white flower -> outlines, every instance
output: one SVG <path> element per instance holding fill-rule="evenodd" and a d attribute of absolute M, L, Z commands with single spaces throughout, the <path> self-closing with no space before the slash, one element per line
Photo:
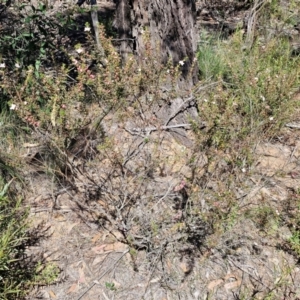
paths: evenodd
<path fill-rule="evenodd" d="M 179 65 L 183 66 L 185 62 L 182 60 L 180 62 L 179 60 Z"/>
<path fill-rule="evenodd" d="M 170 72 L 169 68 L 166 72 L 168 75 Z"/>
<path fill-rule="evenodd" d="M 265 101 L 266 100 L 264 96 L 262 94 L 260 97 L 262 101 Z"/>
<path fill-rule="evenodd" d="M 76 52 L 80 54 L 80 53 L 84 52 L 84 49 L 82 48 L 78 48 L 77 50 L 76 48 Z"/>
<path fill-rule="evenodd" d="M 245 173 L 246 171 L 246 169 L 244 168 L 242 168 L 242 172 Z"/>
<path fill-rule="evenodd" d="M 10 109 L 11 110 L 16 110 L 16 105 L 15 104 L 11 104 Z"/>
<path fill-rule="evenodd" d="M 274 117 L 272 116 L 268 118 L 270 119 L 268 120 L 273 121 L 274 119 Z"/>
<path fill-rule="evenodd" d="M 90 32 L 91 30 L 91 28 L 87 26 L 84 28 L 85 33 L 86 32 Z"/>
<path fill-rule="evenodd" d="M 206 99 L 202 100 L 205 102 L 208 102 L 208 100 Z"/>
<path fill-rule="evenodd" d="M 17 68 L 21 68 L 20 64 L 19 63 L 15 63 L 15 67 Z"/>
<path fill-rule="evenodd" d="M 5 63 L 0 63 L 0 68 L 5 68 L 6 67 Z"/>
<path fill-rule="evenodd" d="M 23 104 L 26 105 L 29 103 L 26 101 L 24 101 Z"/>

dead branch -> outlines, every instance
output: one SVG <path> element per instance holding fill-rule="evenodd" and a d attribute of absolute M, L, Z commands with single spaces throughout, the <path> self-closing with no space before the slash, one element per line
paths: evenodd
<path fill-rule="evenodd" d="M 169 129 L 178 128 L 189 127 L 192 125 L 190 124 L 177 124 L 175 125 L 163 126 L 156 128 L 158 127 L 147 127 L 143 129 L 139 128 L 133 128 L 131 129 L 125 128 L 126 131 L 133 135 L 141 135 L 142 137 L 146 137 L 140 134 L 144 133 L 147 137 L 148 136 L 150 135 L 152 131 L 169 130 Z"/>
<path fill-rule="evenodd" d="M 300 129 L 300 124 L 295 124 L 289 123 L 285 125 L 286 127 Z"/>

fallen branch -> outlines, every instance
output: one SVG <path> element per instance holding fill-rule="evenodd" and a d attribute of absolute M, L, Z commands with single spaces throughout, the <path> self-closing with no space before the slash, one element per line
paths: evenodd
<path fill-rule="evenodd" d="M 293 124 L 289 123 L 285 125 L 286 127 L 300 129 L 300 124 Z"/>
<path fill-rule="evenodd" d="M 143 133 L 149 135 L 152 131 L 167 130 L 177 128 L 189 127 L 192 125 L 190 124 L 174 124 L 176 125 L 163 126 L 156 128 L 158 127 L 153 127 L 139 128 L 135 128 L 129 129 L 125 128 L 126 131 L 133 135 L 139 135 Z"/>

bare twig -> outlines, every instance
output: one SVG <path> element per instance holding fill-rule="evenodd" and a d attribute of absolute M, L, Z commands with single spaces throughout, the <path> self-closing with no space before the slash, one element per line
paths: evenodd
<path fill-rule="evenodd" d="M 106 300 L 110 300 L 107 295 L 103 292 L 104 293 L 102 293 L 104 297 Z"/>
<path fill-rule="evenodd" d="M 127 251 L 124 251 L 121 255 L 110 268 L 105 271 L 98 279 L 98 281 L 103 278 L 106 274 L 113 270 L 115 267 L 119 262 L 129 251 L 130 250 L 125 250 Z M 79 300 L 83 298 L 83 297 L 98 283 L 94 281 L 81 295 L 76 299 Z"/>
<path fill-rule="evenodd" d="M 127 162 L 135 156 L 140 152 L 140 147 L 144 147 L 142 146 L 146 143 L 145 142 L 143 139 L 136 147 L 135 149 L 130 152 L 131 153 L 126 154 L 126 158 L 125 158 L 123 163 L 122 164 L 123 168 L 127 163 Z M 134 133 L 131 133 L 130 131 L 130 133 L 134 135 Z M 128 151 L 129 153 L 129 150 Z"/>
<path fill-rule="evenodd" d="M 243 272 L 247 274 L 257 282 L 264 286 L 266 288 L 270 291 L 270 288 L 266 285 L 264 283 L 262 279 L 263 278 L 258 275 L 259 274 L 254 274 L 259 278 L 257 278 L 252 274 L 246 270 L 236 262 L 232 259 L 229 257 L 228 256 L 228 261 L 232 263 L 232 264 Z"/>
<path fill-rule="evenodd" d="M 135 41 L 135 39 L 131 38 L 123 38 L 119 39 L 115 38 L 116 39 L 112 39 L 112 41 Z"/>
<path fill-rule="evenodd" d="M 168 119 L 165 123 L 165 126 L 167 126 L 170 121 L 182 110 L 183 110 L 184 106 L 190 102 L 191 101 L 195 100 L 195 98 L 196 97 L 192 96 L 188 98 L 183 101 L 183 102 L 178 108 Z"/>
<path fill-rule="evenodd" d="M 187 108 L 183 107 L 190 102 L 196 99 L 194 95 L 193 94 L 198 93 L 203 90 L 206 90 L 208 87 L 219 84 L 220 83 L 219 81 L 217 82 L 210 83 L 206 85 L 201 85 L 195 90 L 194 90 L 192 95 L 189 97 L 185 99 L 182 100 L 184 100 L 183 102 L 178 108 L 168 119 L 165 123 L 164 125 L 167 126 L 170 121 L 175 117 L 182 111 Z"/>
<path fill-rule="evenodd" d="M 153 205 L 151 209 L 153 209 L 155 207 L 163 200 L 168 196 L 170 192 L 173 188 L 174 187 L 171 183 L 166 193 Z"/>
<path fill-rule="evenodd" d="M 290 163 L 294 155 L 297 148 L 297 143 L 293 150 L 290 156 L 288 163 Z"/>
<path fill-rule="evenodd" d="M 266 0 L 255 0 L 254 6 L 253 7 L 250 12 L 250 15 L 248 20 L 247 29 L 247 34 L 245 44 L 244 48 L 249 49 L 253 46 L 255 32 L 257 19 L 258 14 L 267 2 Z"/>
<path fill-rule="evenodd" d="M 157 255 L 153 264 L 153 267 L 149 276 L 146 287 L 144 292 L 144 296 L 145 296 L 147 291 L 152 277 L 156 268 L 156 266 L 160 257 L 161 258 L 162 254 L 163 256 L 163 251 L 164 251 L 168 243 L 166 240 L 161 246 L 159 253 Z"/>

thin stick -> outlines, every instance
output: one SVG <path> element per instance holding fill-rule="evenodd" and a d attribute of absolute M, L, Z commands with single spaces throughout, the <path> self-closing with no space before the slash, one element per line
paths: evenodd
<path fill-rule="evenodd" d="M 179 107 L 168 119 L 165 123 L 165 126 L 167 126 L 170 121 L 182 110 L 185 105 L 191 101 L 195 100 L 195 97 L 193 96 L 190 97 L 184 100 L 182 104 Z"/>
<path fill-rule="evenodd" d="M 173 188 L 174 187 L 171 183 L 166 193 L 153 205 L 151 209 L 153 209 L 155 207 L 163 200 L 168 196 L 170 192 Z"/>
<path fill-rule="evenodd" d="M 256 281 L 262 285 L 270 291 L 272 290 L 266 285 L 264 283 L 262 280 L 262 278 L 258 276 L 257 275 L 255 276 L 259 277 L 258 279 L 252 274 L 240 266 L 232 259 L 228 257 L 228 261 L 232 263 L 232 264 L 243 272 L 247 274 Z"/>
<path fill-rule="evenodd" d="M 130 250 L 127 250 L 122 253 L 122 254 L 113 265 L 113 266 L 105 271 L 98 279 L 98 281 L 102 279 L 105 275 L 113 269 L 115 268 L 115 267 L 119 262 L 129 251 Z M 84 296 L 98 283 L 94 281 L 93 284 L 92 284 L 76 299 L 79 300 L 83 298 L 83 296 Z"/>
<path fill-rule="evenodd" d="M 257 16 L 260 11 L 264 6 L 267 2 L 266 0 L 255 0 L 254 6 L 253 7 L 250 12 L 250 16 L 248 20 L 247 29 L 247 34 L 245 44 L 244 48 L 249 49 L 252 47 L 254 40 L 255 29 L 256 29 Z"/>
<path fill-rule="evenodd" d="M 191 101 L 196 100 L 195 96 L 191 95 L 191 96 L 185 99 L 182 100 L 184 100 L 183 102 L 178 108 L 168 119 L 165 123 L 165 126 L 167 126 L 170 121 L 178 115 L 181 111 L 187 109 L 183 107 Z M 213 85 L 219 84 L 219 82 L 214 82 L 203 86 L 199 86 L 194 92 L 194 93 L 198 93 L 202 90 L 204 90 L 209 87 Z"/>
<path fill-rule="evenodd" d="M 293 150 L 290 156 L 288 163 L 290 163 L 294 155 L 297 148 L 297 143 Z"/>

